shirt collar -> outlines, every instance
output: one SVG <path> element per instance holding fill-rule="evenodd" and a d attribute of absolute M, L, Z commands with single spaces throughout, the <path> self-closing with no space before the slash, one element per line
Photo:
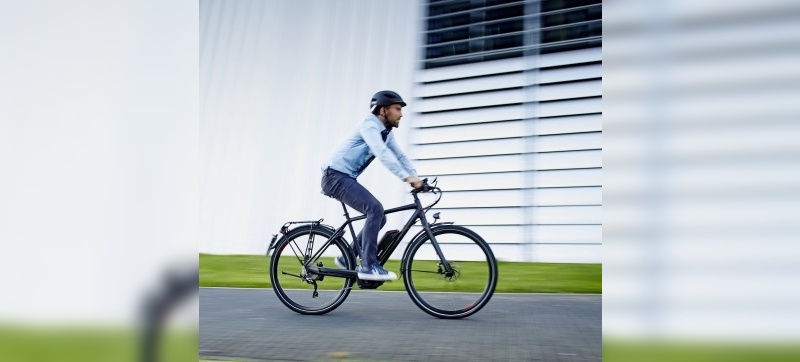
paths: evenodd
<path fill-rule="evenodd" d="M 370 115 L 372 120 L 381 126 L 383 126 L 385 129 L 381 132 L 383 133 L 384 131 L 387 135 L 390 131 L 391 133 L 392 127 L 390 126 L 385 126 L 381 120 L 375 115 L 371 113 L 368 115 Z"/>

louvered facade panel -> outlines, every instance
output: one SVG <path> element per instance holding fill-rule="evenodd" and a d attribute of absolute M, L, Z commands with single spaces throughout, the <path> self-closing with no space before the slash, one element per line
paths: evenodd
<path fill-rule="evenodd" d="M 595 1 L 575 2 L 549 2 L 521 1 L 503 13 L 491 12 L 494 7 L 478 2 L 470 3 L 470 9 L 455 14 L 469 13 L 470 24 L 453 25 L 445 7 L 434 6 L 436 13 L 426 18 L 421 66 L 416 78 L 414 115 L 409 136 L 409 153 L 422 176 L 439 176 L 439 185 L 446 191 L 441 202 L 431 212 L 441 212 L 442 220 L 471 227 L 486 239 L 501 260 L 526 261 L 599 262 L 602 242 L 602 50 L 600 46 L 600 3 Z M 514 28 L 490 27 L 486 16 L 506 16 L 506 23 L 519 27 L 508 33 L 485 33 Z M 571 14 L 576 16 L 557 16 L 553 14 Z"/>

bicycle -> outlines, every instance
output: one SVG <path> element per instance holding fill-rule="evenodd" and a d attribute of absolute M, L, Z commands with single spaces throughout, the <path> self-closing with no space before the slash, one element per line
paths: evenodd
<path fill-rule="evenodd" d="M 384 237 L 378 247 L 378 260 L 383 266 L 418 220 L 423 228 L 410 241 L 402 257 L 400 274 L 408 294 L 416 305 L 430 315 L 445 319 L 460 319 L 476 313 L 488 303 L 496 288 L 498 272 L 496 259 L 489 245 L 474 231 L 450 222 L 437 223 L 441 215 L 435 212 L 433 224 L 427 222 L 426 213 L 441 200 L 442 192 L 437 186 L 436 179 L 430 186 L 425 178 L 421 187 L 411 191 L 415 203 L 385 210 L 384 215 L 411 210 L 415 211 L 401 230 L 391 237 Z M 351 249 L 344 235 L 347 226 L 354 241 L 356 236 L 352 223 L 366 218 L 365 214 L 350 218 L 346 205 L 341 202 L 346 221 L 337 229 L 323 223 L 323 218 L 316 221 L 291 221 L 284 224 L 280 231 L 281 237 L 274 235 L 267 249 L 266 257 L 273 251 L 270 263 L 270 280 L 279 300 L 290 309 L 301 314 L 321 315 L 330 312 L 342 304 L 349 294 L 355 281 L 363 289 L 375 289 L 382 285 L 384 281 L 365 281 L 357 278 L 355 255 L 361 251 Z M 436 201 L 423 208 L 418 193 L 439 194 Z M 328 259 L 340 255 L 344 256 L 347 268 L 339 269 L 332 260 L 327 267 Z"/>

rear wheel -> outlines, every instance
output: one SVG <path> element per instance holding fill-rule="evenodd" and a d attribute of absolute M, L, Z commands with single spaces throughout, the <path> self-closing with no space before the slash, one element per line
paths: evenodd
<path fill-rule="evenodd" d="M 464 227 L 452 225 L 435 226 L 432 231 L 453 273 L 447 273 L 427 235 L 424 235 L 410 244 L 402 268 L 406 289 L 413 302 L 425 312 L 439 318 L 453 319 L 464 318 L 477 312 L 487 304 L 493 294 L 496 287 L 498 273 L 496 260 L 489 246 L 479 235 Z"/>
<path fill-rule="evenodd" d="M 348 269 L 354 269 L 355 261 L 345 241 L 340 238 L 334 240 L 330 239 L 333 233 L 329 228 L 321 226 L 303 226 L 288 232 L 285 238 L 276 245 L 270 263 L 270 279 L 273 288 L 280 301 L 293 311 L 303 314 L 323 314 L 335 309 L 346 299 L 352 287 L 353 279 L 318 275 L 308 270 L 307 266 L 314 266 L 339 269 L 332 258 L 344 256 Z M 309 260 L 309 256 L 316 254 L 321 248 L 325 249 L 318 260 Z"/>

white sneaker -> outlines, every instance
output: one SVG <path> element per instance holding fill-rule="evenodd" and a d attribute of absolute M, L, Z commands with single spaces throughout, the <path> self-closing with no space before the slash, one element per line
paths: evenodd
<path fill-rule="evenodd" d="M 397 275 L 394 272 L 385 270 L 380 264 L 376 263 L 370 267 L 366 267 L 362 265 L 357 268 L 358 274 L 358 278 L 363 280 L 382 281 L 389 281 L 398 279 Z"/>

